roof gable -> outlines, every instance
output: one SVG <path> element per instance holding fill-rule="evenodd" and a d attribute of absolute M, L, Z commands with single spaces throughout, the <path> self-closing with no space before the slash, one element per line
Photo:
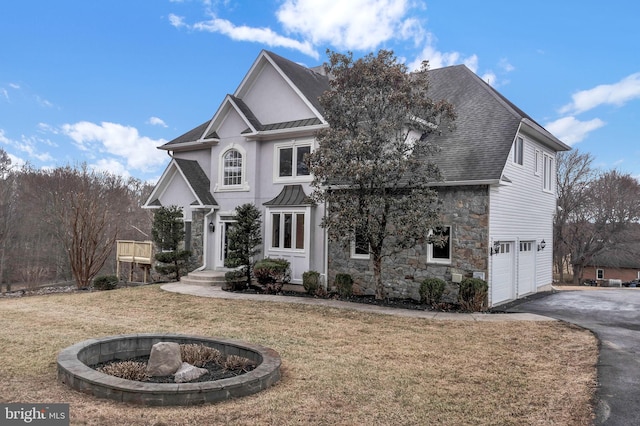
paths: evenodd
<path fill-rule="evenodd" d="M 173 158 L 153 190 L 144 206 L 147 207 L 161 207 L 162 205 L 160 198 L 162 194 L 167 188 L 176 174 L 180 176 L 191 192 L 196 200 L 190 204 L 199 207 L 210 207 L 217 206 L 217 202 L 210 192 L 210 181 L 200 166 L 197 161 L 177 158 Z"/>

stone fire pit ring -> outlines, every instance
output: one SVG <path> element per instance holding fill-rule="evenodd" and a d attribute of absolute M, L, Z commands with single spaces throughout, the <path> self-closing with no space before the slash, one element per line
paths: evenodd
<path fill-rule="evenodd" d="M 68 347 L 61 351 L 57 360 L 57 371 L 58 381 L 76 390 L 96 397 L 147 406 L 168 406 L 205 404 L 250 395 L 265 389 L 277 382 L 280 378 L 281 359 L 276 351 L 266 347 L 237 340 L 177 334 L 128 334 L 87 340 Z M 179 344 L 200 344 L 214 348 L 226 355 L 236 355 L 247 358 L 255 362 L 256 368 L 246 373 L 231 378 L 195 383 L 149 383 L 123 379 L 102 373 L 88 366 L 104 362 L 130 359 L 142 356 L 148 356 L 153 345 L 160 342 L 175 342 Z"/>

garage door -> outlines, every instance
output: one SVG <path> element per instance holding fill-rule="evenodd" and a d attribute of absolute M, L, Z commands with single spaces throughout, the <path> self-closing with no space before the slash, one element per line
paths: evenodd
<path fill-rule="evenodd" d="M 518 297 L 535 292 L 535 254 L 534 250 L 535 244 L 533 241 L 521 241 L 519 244 L 518 259 Z"/>
<path fill-rule="evenodd" d="M 492 306 L 514 298 L 514 242 L 500 242 L 500 249 L 493 256 L 492 260 L 493 266 L 492 270 L 493 274 L 491 295 L 492 293 Z"/>

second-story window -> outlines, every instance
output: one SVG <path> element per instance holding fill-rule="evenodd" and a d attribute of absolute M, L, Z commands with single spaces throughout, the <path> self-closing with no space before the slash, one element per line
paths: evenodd
<path fill-rule="evenodd" d="M 301 178 L 307 178 L 311 175 L 306 162 L 307 157 L 311 152 L 311 142 L 292 142 L 276 145 L 275 160 L 275 176 L 276 180 L 287 180 Z"/>
<path fill-rule="evenodd" d="M 555 172 L 553 157 L 545 153 L 543 156 L 543 191 L 553 192 L 553 176 Z"/>
<path fill-rule="evenodd" d="M 242 184 L 242 154 L 238 151 L 234 149 L 230 149 L 224 156 L 223 163 L 223 186 L 234 186 Z"/>
<path fill-rule="evenodd" d="M 213 191 L 249 191 L 248 181 L 246 173 L 246 152 L 240 145 L 231 145 L 219 154 L 218 180 Z"/>
<path fill-rule="evenodd" d="M 524 155 L 523 150 L 524 152 L 524 143 L 523 138 L 519 137 L 517 137 L 515 142 L 514 145 L 514 153 L 513 162 L 520 165 L 523 165 Z"/>

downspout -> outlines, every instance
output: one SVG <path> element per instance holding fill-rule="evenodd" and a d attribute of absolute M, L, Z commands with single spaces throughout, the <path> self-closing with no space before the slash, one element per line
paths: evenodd
<path fill-rule="evenodd" d="M 198 271 L 206 270 L 208 266 L 209 239 L 211 235 L 211 237 L 215 234 L 209 231 L 208 224 L 211 219 L 209 219 L 215 212 L 215 206 L 204 216 L 203 231 L 203 265 L 195 270 Z"/>

